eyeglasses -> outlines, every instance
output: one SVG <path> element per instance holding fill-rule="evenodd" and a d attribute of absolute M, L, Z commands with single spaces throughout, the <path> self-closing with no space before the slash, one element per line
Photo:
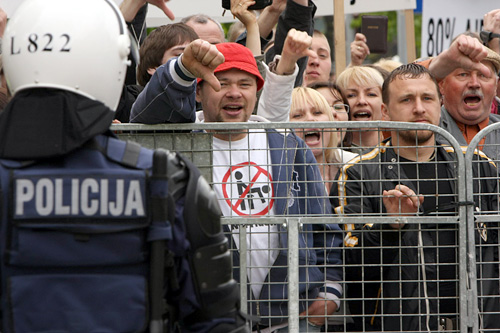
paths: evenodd
<path fill-rule="evenodd" d="M 349 105 L 345 104 L 335 104 L 331 106 L 335 112 L 340 113 L 349 113 Z"/>

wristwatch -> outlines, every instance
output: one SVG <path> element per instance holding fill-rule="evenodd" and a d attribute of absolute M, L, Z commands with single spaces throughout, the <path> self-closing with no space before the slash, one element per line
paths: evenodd
<path fill-rule="evenodd" d="M 500 34 L 491 32 L 492 31 L 484 31 L 484 30 L 480 32 L 480 38 L 485 46 L 494 38 L 500 38 Z"/>

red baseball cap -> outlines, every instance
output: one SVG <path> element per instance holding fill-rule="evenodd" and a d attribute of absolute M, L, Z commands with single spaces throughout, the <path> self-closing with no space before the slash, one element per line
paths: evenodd
<path fill-rule="evenodd" d="M 258 92 L 264 85 L 264 80 L 259 72 L 257 64 L 255 59 L 253 55 L 250 50 L 246 47 L 240 44 L 236 43 L 220 43 L 215 45 L 220 52 L 224 55 L 225 61 L 217 67 L 214 71 L 214 73 L 220 72 L 235 68 L 246 72 L 255 76 L 257 80 L 257 88 Z M 197 83 L 203 80 L 198 78 Z"/>

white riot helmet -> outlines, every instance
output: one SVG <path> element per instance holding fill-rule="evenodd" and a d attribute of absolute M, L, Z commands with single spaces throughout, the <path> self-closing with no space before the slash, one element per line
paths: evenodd
<path fill-rule="evenodd" d="M 55 88 L 71 91 L 102 102 L 114 111 L 117 107 L 123 86 L 128 63 L 127 59 L 130 49 L 130 41 L 125 22 L 118 8 L 113 0 L 24 0 L 11 17 L 7 25 L 3 40 L 3 63 L 5 75 L 12 94 L 27 88 Z"/>

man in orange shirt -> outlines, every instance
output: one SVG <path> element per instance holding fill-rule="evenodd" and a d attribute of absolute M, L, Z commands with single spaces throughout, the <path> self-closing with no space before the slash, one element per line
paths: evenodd
<path fill-rule="evenodd" d="M 491 107 L 497 88 L 500 65 L 500 55 L 480 43 L 477 39 L 462 35 L 460 35 L 449 48 L 436 57 L 421 63 L 431 71 L 438 79 L 443 103 L 441 117 L 441 127 L 449 131 L 461 145 L 468 145 L 478 132 L 490 124 L 500 121 L 500 115 L 492 114 Z M 480 146 L 489 157 L 496 160 L 500 158 L 500 150 L 496 145 L 500 144 L 500 133 L 492 132 L 480 141 Z"/>

